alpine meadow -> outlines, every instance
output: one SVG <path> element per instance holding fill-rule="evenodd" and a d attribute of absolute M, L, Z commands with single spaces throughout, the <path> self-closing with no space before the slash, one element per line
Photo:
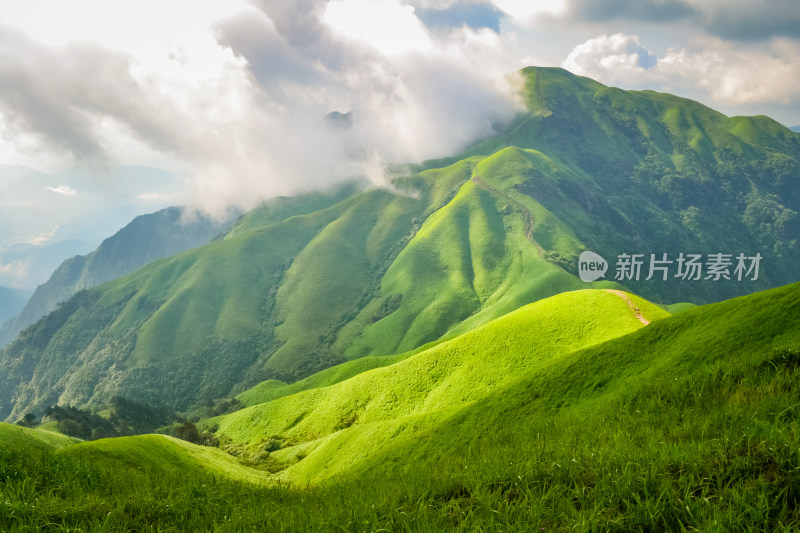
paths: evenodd
<path fill-rule="evenodd" d="M 273 197 L 251 210 L 216 219 L 173 208 L 137 218 L 90 254 L 66 261 L 0 331 L 6 343 L 0 357 L 0 531 L 794 531 L 800 529 L 800 134 L 765 116 L 727 116 L 693 100 L 650 90 L 622 90 L 555 67 L 526 67 L 518 73 L 524 110 L 455 156 L 387 167 L 388 183 L 378 187 L 358 178 L 310 192 Z M 588 250 L 607 262 L 604 275 L 582 282 L 580 255 Z M 696 276 L 681 275 L 687 256 L 719 260 Z M 620 272 L 622 258 L 642 257 L 641 272 Z M 344 131 L 360 118 L 338 113 L 336 127 Z"/>

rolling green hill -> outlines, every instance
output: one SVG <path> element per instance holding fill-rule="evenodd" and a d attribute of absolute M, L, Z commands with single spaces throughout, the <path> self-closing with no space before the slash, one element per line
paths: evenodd
<path fill-rule="evenodd" d="M 693 309 L 671 316 L 635 296 L 600 290 L 565 293 L 530 305 L 465 334 L 409 356 L 389 366 L 369 370 L 338 382 L 330 376 L 314 387 L 210 421 L 247 467 L 221 452 L 158 436 L 140 436 L 71 445 L 56 452 L 0 451 L 0 497 L 0 527 L 51 527 L 128 529 L 224 530 L 260 529 L 296 531 L 327 529 L 443 531 L 502 530 L 670 531 L 691 530 L 793 530 L 800 526 L 800 462 L 796 412 L 800 366 L 800 283 Z M 11 426 L 0 425 L 0 436 Z"/>
<path fill-rule="evenodd" d="M 0 445 L 5 448 L 32 449 L 41 449 L 52 450 L 61 448 L 79 442 L 78 440 L 55 432 L 43 430 L 32 429 L 0 422 Z"/>
<path fill-rule="evenodd" d="M 64 449 L 62 453 L 84 461 L 117 468 L 148 471 L 157 475 L 163 472 L 169 472 L 182 475 L 195 475 L 202 473 L 248 483 L 268 484 L 268 475 L 264 472 L 244 466 L 230 455 L 218 449 L 193 444 L 164 435 L 141 435 L 134 437 L 120 437 L 80 443 Z"/>
<path fill-rule="evenodd" d="M 661 439 L 671 445 L 664 452 L 675 453 L 696 441 L 700 454 L 718 454 L 726 438 L 742 440 L 743 436 L 730 434 L 731 427 L 741 427 L 787 446 L 798 446 L 797 437 L 789 430 L 797 423 L 793 411 L 800 344 L 800 283 L 787 287 L 691 310 L 639 329 L 624 308 L 617 310 L 628 328 L 605 322 L 610 310 L 597 305 L 581 306 L 562 295 L 534 304 L 447 343 L 382 370 L 368 372 L 335 385 L 256 405 L 216 420 L 219 436 L 257 448 L 267 442 L 282 442 L 286 447 L 272 454 L 271 469 L 286 468 L 282 476 L 298 484 L 317 483 L 343 475 L 394 477 L 425 468 L 458 468 L 470 454 L 486 459 L 506 447 L 528 449 L 525 439 L 538 435 L 546 441 L 562 433 L 572 449 L 559 452 L 589 455 L 593 446 L 605 448 Z M 566 309 L 582 309 L 571 322 L 557 312 L 561 305 Z M 446 366 L 444 379 L 436 371 L 419 372 L 423 366 Z M 574 293 L 570 297 L 611 299 L 606 294 Z M 564 346 L 557 336 L 568 330 L 572 346 Z M 469 354 L 470 363 L 461 364 L 461 354 Z M 636 454 L 655 453 L 647 445 Z M 788 433 L 770 426 L 779 421 Z M 637 302 L 646 316 L 653 310 Z M 449 350 L 447 358 L 440 356 L 440 350 Z"/>
<path fill-rule="evenodd" d="M 502 131 L 453 158 L 393 169 L 392 189 L 341 188 L 333 192 L 275 199 L 247 214 L 221 240 L 148 265 L 124 277 L 77 295 L 24 332 L 0 354 L 0 417 L 9 420 L 58 402 L 82 406 L 103 404 L 116 395 L 180 410 L 198 408 L 217 398 L 239 394 L 267 379 L 291 384 L 328 367 L 365 357 L 399 354 L 470 331 L 527 304 L 563 292 L 589 287 L 629 289 L 658 304 L 710 302 L 796 281 L 800 249 L 800 136 L 766 117 L 728 117 L 692 101 L 649 91 L 621 91 L 559 69 L 527 68 L 523 94 L 528 110 Z M 614 260 L 620 253 L 667 254 L 674 260 L 679 253 L 763 255 L 758 279 L 689 281 L 675 278 L 614 282 Z M 612 263 L 606 279 L 587 285 L 577 278 L 577 256 L 589 248 Z"/>
<path fill-rule="evenodd" d="M 316 387 L 242 410 L 214 421 L 218 436 L 235 444 L 244 444 L 254 450 L 273 440 L 300 445 L 323 439 L 342 428 L 455 409 L 484 397 L 530 369 L 558 365 L 562 357 L 577 350 L 635 330 L 644 326 L 627 305 L 626 299 L 635 299 L 638 307 L 645 316 L 653 320 L 668 314 L 649 303 L 623 293 L 588 290 L 561 294 L 524 307 L 471 332 L 423 351 L 392 365 L 363 372 L 348 379 L 328 386 Z"/>

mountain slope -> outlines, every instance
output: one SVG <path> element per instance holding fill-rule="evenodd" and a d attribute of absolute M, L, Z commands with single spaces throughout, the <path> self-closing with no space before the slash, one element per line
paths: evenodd
<path fill-rule="evenodd" d="M 524 69 L 527 111 L 503 131 L 451 159 L 394 169 L 391 189 L 359 191 L 354 188 L 275 201 L 246 215 L 221 241 L 149 265 L 125 277 L 80 295 L 34 326 L 0 354 L 0 417 L 16 416 L 58 401 L 82 405 L 103 403 L 116 394 L 177 409 L 191 409 L 215 398 L 239 393 L 266 379 L 294 382 L 324 368 L 365 356 L 401 353 L 472 330 L 523 305 L 560 293 L 585 287 L 629 289 L 655 302 L 708 302 L 796 281 L 800 249 L 800 136 L 765 117 L 727 117 L 692 101 L 648 91 L 621 91 L 558 69 Z M 675 279 L 679 253 L 762 255 L 758 279 Z M 616 257 L 621 253 L 670 254 L 673 269 L 665 282 L 658 276 L 646 282 L 647 264 L 640 278 L 613 283 Z M 610 268 L 605 279 L 586 286 L 577 276 L 577 256 L 588 248 L 607 258 Z"/>
<path fill-rule="evenodd" d="M 55 309 L 57 305 L 81 290 L 91 288 L 124 275 L 156 259 L 176 254 L 184 250 L 204 244 L 228 228 L 232 220 L 214 220 L 200 213 L 190 213 L 181 208 L 172 207 L 149 214 L 139 216 L 111 237 L 105 239 L 95 251 L 87 255 L 73 257 L 62 263 L 44 284 L 39 286 L 21 312 L 10 321 L 0 320 L 0 347 L 8 344 L 24 329 Z"/>
<path fill-rule="evenodd" d="M 0 422 L 0 443 L 3 448 L 53 450 L 61 448 L 79 442 L 78 440 L 58 433 L 42 430 L 37 430 L 10 424 Z"/>
<path fill-rule="evenodd" d="M 604 291 L 579 291 L 559 295 L 531 304 L 473 331 L 419 353 L 393 365 L 368 371 L 331 386 L 315 388 L 224 416 L 219 420 L 218 436 L 257 447 L 270 436 L 297 444 L 314 440 L 356 423 L 365 424 L 452 408 L 472 402 L 501 387 L 526 370 L 556 365 L 563 356 L 578 349 L 636 330 L 644 325 L 630 311 L 625 300 L 616 294 Z M 668 315 L 651 304 L 638 300 L 639 307 L 653 320 Z"/>
<path fill-rule="evenodd" d="M 785 287 L 691 310 L 677 316 L 662 318 L 642 329 L 631 323 L 627 330 L 595 320 L 607 313 L 575 304 L 575 299 L 610 300 L 607 294 L 587 292 L 562 295 L 538 303 L 393 366 L 359 375 L 332 387 L 301 393 L 242 410 L 215 421 L 220 436 L 256 449 L 280 441 L 285 447 L 272 453 L 268 463 L 272 469 L 286 468 L 280 476 L 302 485 L 335 479 L 394 478 L 435 470 L 459 472 L 465 462 L 486 461 L 497 463 L 502 449 L 514 452 L 502 462 L 521 460 L 520 469 L 550 470 L 552 461 L 568 464 L 567 452 L 581 458 L 569 472 L 578 475 L 591 464 L 607 466 L 618 458 L 601 457 L 601 450 L 615 456 L 624 445 L 646 465 L 649 457 L 662 459 L 696 444 L 695 456 L 713 457 L 729 445 L 739 446 L 753 432 L 765 439 L 774 453 L 798 442 L 790 429 L 796 422 L 794 416 L 784 416 L 798 400 L 795 383 L 800 355 L 800 283 Z M 536 353 L 548 353 L 547 333 L 578 332 L 577 343 L 543 359 Z M 416 360 L 448 366 L 447 378 L 421 391 L 413 382 L 438 381 L 438 371 L 411 369 Z M 600 342 L 580 343 L 581 324 L 586 323 L 616 334 Z M 564 321 L 558 310 L 563 304 L 576 315 L 572 322 Z M 708 469 L 732 467 L 730 463 L 697 462 Z M 557 317 L 562 320 L 563 329 L 541 328 Z M 503 353 L 516 354 L 517 365 L 508 367 Z M 404 398 L 416 395 L 423 399 L 404 408 Z M 469 354 L 470 364 L 459 366 L 460 354 Z M 657 440 L 667 442 L 665 449 L 648 447 Z M 499 343 L 496 332 L 511 333 Z M 653 309 L 639 303 L 645 315 Z M 443 388 L 449 399 L 440 402 Z M 448 357 L 433 354 L 446 349 Z M 484 384 L 503 375 L 488 388 Z M 531 356 L 529 364 L 518 362 Z"/>

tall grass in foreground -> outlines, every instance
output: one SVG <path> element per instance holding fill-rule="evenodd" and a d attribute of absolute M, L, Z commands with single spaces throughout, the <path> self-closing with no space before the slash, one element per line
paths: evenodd
<path fill-rule="evenodd" d="M 416 457 L 400 468 L 402 475 L 383 476 L 379 467 L 371 479 L 343 479 L 318 487 L 255 486 L 194 474 L 123 467 L 57 452 L 7 449 L 0 451 L 0 530 L 7 531 L 590 531 L 794 531 L 800 529 L 800 455 L 797 416 L 797 354 L 778 352 L 749 374 L 733 373 L 724 368 L 678 381 L 668 375 L 635 393 L 617 395 L 601 404 L 589 401 L 502 429 L 494 427 L 466 453 L 446 455 L 423 466 Z M 419 449 L 420 457 L 436 450 Z"/>
<path fill-rule="evenodd" d="M 539 371 L 532 371 L 452 411 L 436 410 L 399 418 L 418 425 L 410 436 L 366 439 L 394 421 L 363 422 L 333 433 L 339 440 L 322 455 L 319 447 L 287 469 L 305 468 L 315 485 L 248 484 L 228 476 L 254 473 L 221 452 L 155 436 L 131 437 L 75 445 L 39 440 L 32 430 L 5 432 L 8 445 L 0 451 L 0 531 L 643 531 L 800 531 L 800 296 L 795 285 L 750 297 L 705 307 L 658 321 L 633 333 L 585 348 Z M 475 364 L 475 372 L 485 372 L 485 366 Z M 500 361 L 486 357 L 486 365 Z"/>

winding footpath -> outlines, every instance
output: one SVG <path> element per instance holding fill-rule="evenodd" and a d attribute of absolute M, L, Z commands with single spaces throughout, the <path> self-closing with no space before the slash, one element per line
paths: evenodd
<path fill-rule="evenodd" d="M 605 289 L 605 291 L 614 294 L 619 297 L 623 299 L 631 311 L 638 320 L 645 325 L 649 325 L 650 323 L 643 315 L 641 311 L 627 295 L 623 291 L 610 289 Z"/>

